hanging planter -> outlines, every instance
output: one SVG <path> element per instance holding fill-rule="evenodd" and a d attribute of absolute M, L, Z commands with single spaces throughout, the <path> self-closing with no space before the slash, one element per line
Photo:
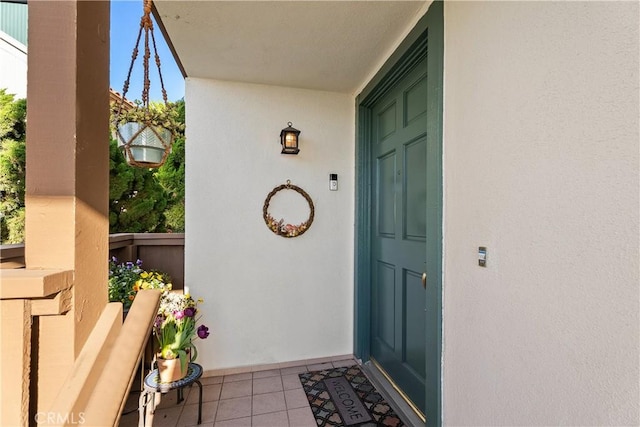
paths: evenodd
<path fill-rule="evenodd" d="M 164 105 L 153 105 L 146 110 L 139 106 L 129 110 L 115 111 L 119 106 L 114 106 L 114 117 L 118 117 L 114 124 L 114 137 L 128 164 L 132 166 L 149 168 L 158 167 L 164 164 L 171 151 L 171 146 L 178 132 L 184 128 L 178 120 L 178 113 L 171 102 Z"/>
<path fill-rule="evenodd" d="M 185 126 L 178 122 L 178 114 L 173 105 L 167 101 L 167 96 L 163 81 L 159 56 L 157 52 L 152 20 L 150 16 L 152 4 L 152 0 L 143 0 L 143 13 L 137 38 L 133 51 L 128 74 L 123 87 L 122 97 L 119 103 L 112 105 L 114 136 L 128 164 L 136 167 L 153 168 L 160 167 L 166 160 L 171 151 L 171 146 L 178 132 Z M 144 53 L 143 57 L 144 77 L 141 101 L 136 102 L 136 106 L 132 108 L 125 104 L 126 94 L 129 87 L 131 73 L 138 54 L 138 47 L 144 31 Z M 149 105 L 149 62 L 151 51 L 149 44 L 150 39 L 153 47 L 155 60 L 158 70 L 164 104 Z"/>

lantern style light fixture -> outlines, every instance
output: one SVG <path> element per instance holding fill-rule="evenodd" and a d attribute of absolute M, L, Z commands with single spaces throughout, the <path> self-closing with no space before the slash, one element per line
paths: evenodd
<path fill-rule="evenodd" d="M 282 146 L 281 154 L 298 154 L 300 150 L 298 149 L 300 131 L 292 127 L 292 123 L 288 121 L 288 127 L 282 130 L 280 136 L 280 142 Z"/>

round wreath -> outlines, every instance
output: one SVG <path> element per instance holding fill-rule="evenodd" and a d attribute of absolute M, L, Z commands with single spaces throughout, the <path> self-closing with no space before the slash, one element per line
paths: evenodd
<path fill-rule="evenodd" d="M 274 233 L 282 237 L 289 238 L 300 236 L 311 226 L 314 218 L 314 205 L 309 195 L 302 189 L 291 183 L 289 179 L 285 184 L 275 187 L 268 195 L 263 206 L 263 218 L 268 228 Z M 269 214 L 268 210 L 271 199 L 278 192 L 285 189 L 295 191 L 304 197 L 309 205 L 310 210 L 310 214 L 308 219 L 300 224 L 296 225 L 285 223 L 284 219 L 277 220 Z"/>

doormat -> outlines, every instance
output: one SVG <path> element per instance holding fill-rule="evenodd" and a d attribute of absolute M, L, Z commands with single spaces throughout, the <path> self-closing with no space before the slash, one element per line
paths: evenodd
<path fill-rule="evenodd" d="M 353 366 L 298 374 L 317 423 L 318 427 L 333 426 L 378 426 L 401 427 L 405 425 L 382 396 L 373 386 L 358 366 Z"/>

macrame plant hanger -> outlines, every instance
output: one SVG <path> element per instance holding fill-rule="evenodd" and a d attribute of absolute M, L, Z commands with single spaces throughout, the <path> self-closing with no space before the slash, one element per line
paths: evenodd
<path fill-rule="evenodd" d="M 121 98 L 114 119 L 118 143 L 129 165 L 137 167 L 152 168 L 161 166 L 166 160 L 171 150 L 171 146 L 174 138 L 173 129 L 168 129 L 161 123 L 155 120 L 149 106 L 149 90 L 150 86 L 149 73 L 149 60 L 151 55 L 149 41 L 151 39 L 154 52 L 155 62 L 157 66 L 165 108 L 169 108 L 166 91 L 164 86 L 160 58 L 157 51 L 152 20 L 151 21 L 152 0 L 143 0 L 143 15 L 140 22 L 140 27 L 133 50 L 127 76 L 124 84 Z M 138 49 L 143 30 L 144 30 L 143 85 L 141 103 L 134 108 L 142 112 L 136 122 L 126 122 L 121 118 L 133 68 L 138 55 Z"/>

